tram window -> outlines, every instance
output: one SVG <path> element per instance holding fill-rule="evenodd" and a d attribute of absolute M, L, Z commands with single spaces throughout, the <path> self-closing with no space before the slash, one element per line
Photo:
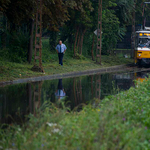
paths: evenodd
<path fill-rule="evenodd" d="M 143 48 L 144 47 L 150 48 L 150 39 L 146 38 L 139 38 L 139 42 L 138 46 Z"/>

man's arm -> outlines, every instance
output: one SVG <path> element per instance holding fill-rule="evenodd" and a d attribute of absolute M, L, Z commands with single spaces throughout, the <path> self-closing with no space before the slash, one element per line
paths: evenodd
<path fill-rule="evenodd" d="M 65 47 L 64 53 L 65 53 L 67 49 L 66 44 Z"/>

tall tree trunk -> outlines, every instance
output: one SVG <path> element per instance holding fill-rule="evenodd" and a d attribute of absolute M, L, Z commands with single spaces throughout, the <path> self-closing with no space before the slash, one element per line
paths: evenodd
<path fill-rule="evenodd" d="M 80 53 L 78 54 L 82 55 L 82 53 L 83 41 L 86 30 L 85 28 L 84 30 L 81 37 L 81 42 Z"/>
<path fill-rule="evenodd" d="M 93 40 L 91 52 L 92 56 L 92 60 L 94 61 L 94 55 L 93 51 L 94 47 L 95 35 L 94 33 L 93 36 Z"/>
<path fill-rule="evenodd" d="M 4 24 L 5 27 L 2 29 L 4 29 L 4 33 L 2 33 L 2 37 L 1 35 L 2 41 L 2 47 L 5 48 L 7 47 L 7 32 L 6 34 L 7 28 L 7 18 L 5 14 L 4 16 L 3 16 L 5 21 L 3 21 L 2 24 Z M 4 23 L 5 22 L 5 25 Z"/>
<path fill-rule="evenodd" d="M 34 27 L 35 23 L 33 19 L 31 19 L 30 22 L 30 37 L 29 41 L 28 54 L 27 59 L 30 64 L 32 59 L 33 45 L 33 40 L 34 34 L 33 36 L 34 31 Z"/>
<path fill-rule="evenodd" d="M 81 33 L 79 33 L 78 41 L 77 46 L 77 51 L 79 54 L 80 45 Z"/>
<path fill-rule="evenodd" d="M 76 44 L 79 31 L 79 27 L 77 27 L 76 36 L 75 36 L 74 49 L 74 57 L 76 54 Z"/>

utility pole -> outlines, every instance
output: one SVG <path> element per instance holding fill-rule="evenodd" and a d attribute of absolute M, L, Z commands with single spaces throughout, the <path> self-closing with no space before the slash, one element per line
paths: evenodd
<path fill-rule="evenodd" d="M 34 60 L 34 65 L 32 69 L 33 71 L 44 72 L 42 65 L 42 0 L 37 0 L 37 5 L 36 20 L 36 26 L 35 41 L 35 45 Z M 37 65 L 37 62 L 35 61 L 39 60 L 39 65 Z"/>
<path fill-rule="evenodd" d="M 97 5 L 99 5 L 98 12 L 98 22 L 97 37 L 97 43 L 96 58 L 96 62 L 99 62 L 100 64 L 101 66 L 101 56 L 102 42 L 102 0 L 99 0 L 99 4 Z M 98 60 L 99 58 L 99 61 Z"/>
<path fill-rule="evenodd" d="M 131 42 L 131 58 L 134 58 L 135 42 L 135 12 L 136 4 L 136 0 L 134 0 L 134 6 L 132 16 L 132 29 Z"/>
<path fill-rule="evenodd" d="M 150 4 L 150 2 L 144 2 L 143 7 L 143 11 L 142 15 L 143 19 L 143 30 L 145 30 L 146 20 L 145 14 L 145 10 L 146 4 Z"/>

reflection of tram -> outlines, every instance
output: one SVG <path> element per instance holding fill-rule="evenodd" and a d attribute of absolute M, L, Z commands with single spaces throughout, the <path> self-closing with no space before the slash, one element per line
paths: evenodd
<path fill-rule="evenodd" d="M 137 81 L 142 82 L 147 79 L 145 78 L 148 78 L 148 72 L 137 72 L 136 74 L 135 72 L 135 77 Z"/>
<path fill-rule="evenodd" d="M 128 90 L 132 85 L 133 87 L 133 82 L 134 74 L 128 73 L 125 73 L 121 74 L 117 74 L 113 75 L 113 78 L 115 81 L 116 88 L 119 88 L 121 90 Z"/>
<path fill-rule="evenodd" d="M 142 64 L 150 64 L 150 31 L 146 31 L 142 30 L 143 31 L 137 31 L 136 34 L 135 53 L 135 64 L 141 65 Z"/>

